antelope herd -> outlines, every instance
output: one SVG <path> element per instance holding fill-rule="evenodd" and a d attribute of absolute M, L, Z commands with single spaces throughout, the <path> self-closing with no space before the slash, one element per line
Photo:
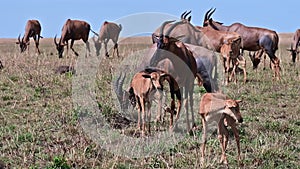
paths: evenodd
<path fill-rule="evenodd" d="M 228 85 L 232 80 L 237 84 L 236 70 L 239 65 L 242 68 L 244 77 L 243 82 L 247 82 L 246 61 L 244 57 L 244 50 L 250 51 L 254 51 L 254 54 L 249 54 L 254 68 L 257 68 L 263 54 L 267 54 L 270 58 L 275 80 L 280 80 L 280 60 L 275 54 L 278 48 L 279 37 L 275 31 L 264 28 L 246 26 L 240 23 L 234 23 L 229 26 L 225 26 L 221 23 L 210 18 L 216 9 L 210 9 L 205 14 L 202 27 L 191 24 L 191 11 L 183 13 L 179 21 L 165 21 L 152 33 L 153 51 L 147 55 L 151 58 L 142 71 L 137 71 L 132 78 L 128 90 L 122 88 L 126 75 L 117 79 L 114 83 L 115 90 L 122 109 L 128 108 L 130 103 L 138 109 L 138 116 L 137 125 L 143 137 L 150 136 L 151 108 L 152 101 L 158 94 L 158 107 L 156 121 L 161 121 L 162 96 L 164 97 L 162 93 L 164 89 L 163 84 L 164 81 L 168 81 L 171 98 L 169 109 L 170 115 L 170 130 L 172 133 L 177 121 L 180 117 L 181 107 L 185 107 L 186 117 L 186 131 L 189 132 L 195 124 L 193 92 L 195 78 L 197 81 L 198 85 L 203 85 L 207 93 L 203 95 L 199 104 L 199 114 L 202 120 L 203 129 L 202 142 L 203 140 L 201 161 L 204 162 L 205 146 L 207 139 L 207 132 L 210 123 L 216 122 L 218 130 L 218 137 L 220 141 L 222 150 L 222 156 L 220 162 L 228 164 L 225 152 L 227 145 L 229 136 L 227 126 L 228 124 L 233 131 L 236 139 L 238 150 L 238 160 L 240 161 L 240 150 L 239 135 L 237 127 L 237 122 L 241 123 L 243 120 L 239 107 L 240 100 L 234 100 L 223 94 L 219 86 L 217 78 L 217 74 L 218 54 L 223 64 L 224 79 L 223 84 Z M 123 25 L 105 21 L 102 25 L 98 34 L 92 30 L 90 24 L 84 21 L 74 20 L 68 19 L 63 26 L 60 39 L 57 43 L 56 34 L 54 38 L 54 43 L 57 49 L 59 58 L 63 57 L 64 48 L 66 45 L 68 54 L 68 41 L 71 40 L 70 47 L 76 56 L 79 54 L 73 49 L 74 41 L 82 39 L 86 46 L 86 57 L 90 50 L 88 39 L 90 30 L 99 38 L 92 37 L 96 50 L 96 55 L 100 55 L 101 44 L 104 42 L 105 54 L 108 58 L 107 44 L 111 38 L 114 44 L 113 57 L 116 51 L 119 58 L 118 43 L 119 36 Z M 24 52 L 29 44 L 29 38 L 33 37 L 37 51 L 40 55 L 39 44 L 41 29 L 40 21 L 34 20 L 29 20 L 26 25 L 24 37 L 20 40 L 20 34 L 16 43 L 20 45 L 21 52 Z M 300 38 L 300 28 L 295 33 L 290 49 L 286 49 L 292 53 L 292 61 L 295 62 Z M 189 121 L 189 115 L 191 115 L 192 122 Z M 172 116 L 176 116 L 174 123 Z M 177 98 L 177 105 L 175 101 Z"/>

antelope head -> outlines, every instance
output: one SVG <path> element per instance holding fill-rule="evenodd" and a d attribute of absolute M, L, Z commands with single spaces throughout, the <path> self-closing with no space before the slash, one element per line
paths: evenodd
<path fill-rule="evenodd" d="M 59 58 L 63 58 L 62 57 L 64 50 L 64 46 L 67 44 L 61 44 L 61 38 L 57 44 L 56 37 L 56 36 L 55 34 L 54 41 L 54 42 L 56 46 L 57 51 L 58 51 Z"/>
<path fill-rule="evenodd" d="M 21 51 L 21 53 L 25 51 L 26 50 L 28 45 L 29 45 L 29 40 L 28 42 L 24 42 L 24 36 L 21 41 L 20 39 L 20 34 L 18 37 L 18 42 L 15 43 L 18 44 L 19 44 Z"/>

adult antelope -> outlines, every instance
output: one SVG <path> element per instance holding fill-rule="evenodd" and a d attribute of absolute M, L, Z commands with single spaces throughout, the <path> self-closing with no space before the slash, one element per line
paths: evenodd
<path fill-rule="evenodd" d="M 188 108 L 188 104 L 190 104 L 192 117 L 192 122 L 194 125 L 193 101 L 193 97 L 194 81 L 197 76 L 198 82 L 200 78 L 197 73 L 197 67 L 195 59 L 192 52 L 188 50 L 184 43 L 180 41 L 175 38 L 169 36 L 171 31 L 177 26 L 181 24 L 181 22 L 178 22 L 172 25 L 166 32 L 164 35 L 164 30 L 165 26 L 174 21 L 167 21 L 162 24 L 160 31 L 159 37 L 153 34 L 152 39 L 156 44 L 156 50 L 153 56 L 150 61 L 150 66 L 157 66 L 160 64 L 162 69 L 173 76 L 181 88 L 184 88 L 185 107 L 187 120 L 187 131 L 191 130 L 190 129 Z M 179 117 L 179 111 L 176 116 L 177 120 Z"/>
<path fill-rule="evenodd" d="M 115 53 L 115 49 L 117 52 L 117 56 L 119 57 L 118 45 L 118 41 L 119 35 L 122 29 L 122 25 L 121 24 L 117 25 L 116 23 L 110 22 L 105 21 L 101 27 L 99 33 L 98 39 L 96 41 L 93 37 L 93 40 L 95 45 L 97 57 L 100 54 L 101 44 L 104 43 L 105 53 L 105 54 L 108 58 L 109 56 L 107 49 L 107 45 L 110 39 L 113 41 L 114 44 L 113 57 Z"/>
<path fill-rule="evenodd" d="M 63 26 L 62 30 L 61 37 L 58 43 L 57 43 L 56 39 L 56 35 L 55 34 L 54 42 L 56 46 L 57 51 L 58 51 L 59 58 L 63 58 L 62 57 L 64 50 L 64 46 L 67 46 L 67 54 L 68 52 L 68 41 L 71 40 L 71 42 L 70 47 L 76 56 L 78 56 L 78 54 L 73 48 L 74 41 L 82 39 L 83 41 L 86 45 L 86 58 L 87 56 L 87 52 L 90 52 L 89 41 L 88 43 L 89 32 L 91 31 L 96 35 L 98 36 L 98 34 L 91 29 L 89 24 L 87 22 L 79 20 L 74 20 L 68 19 Z"/>
<path fill-rule="evenodd" d="M 167 73 L 163 71 L 158 69 L 149 68 L 135 74 L 131 82 L 130 87 L 128 91 L 129 95 L 129 99 L 130 99 L 133 106 L 135 107 L 137 102 L 138 110 L 138 128 L 142 130 L 142 136 L 144 136 L 146 129 L 146 122 L 148 122 L 148 133 L 150 134 L 151 107 L 151 103 L 154 97 L 154 94 L 158 91 L 162 92 L 163 88 L 163 82 L 166 81 L 169 83 L 171 98 L 171 104 L 170 129 L 172 129 L 173 125 L 173 115 L 179 113 L 176 113 L 175 99 L 175 95 L 178 101 L 177 103 L 178 109 L 176 110 L 180 110 L 181 106 L 181 95 L 179 87 L 176 81 L 172 76 Z M 140 124 L 140 118 L 142 121 L 142 127 Z"/>
<path fill-rule="evenodd" d="M 274 31 L 267 29 L 263 28 L 253 27 L 246 26 L 240 23 L 235 23 L 229 26 L 225 26 L 221 23 L 213 20 L 211 17 L 215 10 L 210 9 L 210 10 L 206 12 L 204 19 L 203 25 L 204 27 L 208 26 L 220 31 L 235 32 L 241 35 L 242 39 L 242 43 L 241 47 L 242 51 L 242 55 L 244 50 L 252 51 L 256 51 L 262 49 L 266 52 L 270 59 L 273 65 L 274 75 L 272 76 L 278 80 L 280 80 L 280 61 L 275 55 L 276 50 L 277 52 L 278 47 L 278 43 L 279 39 L 278 34 Z M 258 65 L 260 61 L 260 59 L 254 59 L 253 62 L 253 68 L 257 68 Z"/>
<path fill-rule="evenodd" d="M 292 62 L 295 63 L 298 52 L 299 54 L 298 47 L 300 39 L 300 29 L 297 29 L 293 36 L 293 39 L 291 44 L 291 48 L 290 49 L 286 49 L 291 52 L 292 58 Z"/>
<path fill-rule="evenodd" d="M 229 43 L 235 46 L 237 46 L 241 44 L 241 36 L 237 33 L 232 32 L 218 31 L 211 28 L 205 28 L 198 26 L 194 26 L 190 23 L 191 17 L 186 18 L 189 13 L 190 15 L 190 12 L 186 13 L 186 12 L 181 15 L 181 24 L 176 24 L 178 25 L 172 29 L 174 30 L 171 31 L 169 36 L 178 38 L 181 41 L 185 43 L 204 47 L 210 50 L 220 53 L 221 46 L 226 43 Z M 239 57 L 240 53 L 238 47 L 237 50 L 233 52 L 234 56 L 232 57 Z M 167 28 L 172 27 L 173 23 L 168 23 L 165 27 Z M 158 36 L 160 28 L 159 30 L 158 28 L 154 33 L 154 35 Z M 246 71 L 245 67 L 243 70 Z M 245 76 L 246 72 L 244 72 Z M 246 77 L 243 78 L 246 79 Z"/>
<path fill-rule="evenodd" d="M 25 51 L 30 43 L 30 37 L 32 37 L 34 39 L 36 48 L 36 52 L 37 50 L 38 54 L 40 54 L 39 45 L 39 39 L 44 37 L 40 36 L 41 32 L 41 26 L 38 20 L 28 20 L 25 27 L 25 32 L 23 37 L 21 41 L 20 38 L 20 34 L 18 37 L 18 42 L 15 43 L 20 45 L 21 53 Z M 28 49 L 29 51 L 29 48 Z"/>

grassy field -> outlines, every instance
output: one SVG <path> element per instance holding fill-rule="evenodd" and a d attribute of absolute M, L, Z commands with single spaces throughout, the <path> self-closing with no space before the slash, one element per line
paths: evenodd
<path fill-rule="evenodd" d="M 80 56 L 76 57 L 69 50 L 69 57 L 58 58 L 52 39 L 42 39 L 40 47 L 42 55 L 35 55 L 32 42 L 29 53 L 19 53 L 19 47 L 14 43 L 16 39 L 0 39 L 0 59 L 5 67 L 0 72 L 0 164 L 6 168 L 117 168 L 121 169 L 132 168 L 200 168 L 200 146 L 201 130 L 197 134 L 197 138 L 186 136 L 171 147 L 151 156 L 143 155 L 137 157 L 121 155 L 113 151 L 119 147 L 104 147 L 100 144 L 91 131 L 99 131 L 95 127 L 102 125 L 99 116 L 103 117 L 110 124 L 115 124 L 120 119 L 112 90 L 112 84 L 116 77 L 117 72 L 128 72 L 134 68 L 125 66 L 137 62 L 138 68 L 140 60 L 137 53 L 151 45 L 150 38 L 135 38 L 123 39 L 120 44 L 120 58 L 105 58 L 103 50 L 100 57 L 94 56 L 94 48 L 92 47 L 92 56 L 84 58 L 84 48 L 82 43 L 75 43 L 75 50 L 79 51 Z M 238 166 L 236 159 L 236 144 L 231 134 L 227 152 L 230 168 L 299 168 L 300 164 L 300 103 L 300 78 L 299 71 L 300 61 L 294 65 L 290 65 L 291 57 L 287 51 L 292 34 L 280 34 L 280 47 L 276 54 L 281 60 L 281 81 L 272 81 L 272 72 L 268 67 L 264 71 L 260 63 L 258 70 L 253 70 L 248 56 L 246 54 L 247 64 L 248 82 L 229 85 L 224 89 L 229 96 L 235 99 L 242 99 L 241 112 L 245 121 L 239 127 L 241 139 L 242 165 Z M 206 168 L 224 168 L 225 166 L 218 163 L 221 153 L 221 149 L 217 138 L 214 133 L 209 139 L 206 151 Z M 76 73 L 56 74 L 55 70 L 62 65 L 75 66 Z M 89 103 L 89 98 L 80 98 L 82 95 L 73 92 L 77 87 L 90 93 L 96 104 Z M 96 114 L 88 109 L 86 114 L 78 104 L 81 101 L 97 108 Z M 92 79 L 94 85 L 91 90 L 79 85 L 85 84 L 86 79 L 79 79 L 87 74 L 87 79 Z M 112 126 L 113 130 L 124 135 L 131 130 L 121 130 L 119 126 Z M 195 95 L 204 91 L 200 88 L 196 88 Z M 127 125 L 134 126 L 135 122 L 130 121 Z M 195 102 L 195 113 L 197 109 L 199 103 Z M 196 115 L 198 125 L 201 117 Z M 76 102 L 75 94 L 81 99 Z M 118 69 L 121 64 L 123 69 Z"/>

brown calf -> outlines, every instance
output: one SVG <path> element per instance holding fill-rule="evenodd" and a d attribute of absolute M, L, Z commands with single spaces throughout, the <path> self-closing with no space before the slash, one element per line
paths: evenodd
<path fill-rule="evenodd" d="M 181 95 L 179 87 L 176 81 L 172 76 L 168 74 L 163 71 L 156 69 L 146 69 L 146 70 L 136 73 L 132 79 L 128 93 L 129 93 L 129 98 L 134 106 L 138 103 L 138 128 L 142 130 L 142 136 L 145 136 L 146 122 L 147 120 L 149 124 L 148 131 L 150 135 L 150 126 L 151 114 L 150 110 L 152 101 L 155 93 L 163 90 L 163 83 L 165 80 L 169 82 L 171 97 L 171 108 L 170 125 L 170 129 L 174 128 L 173 127 L 173 115 L 176 114 L 175 105 L 175 98 L 174 94 L 176 95 L 178 102 L 177 101 L 178 108 L 178 112 L 181 108 Z M 142 120 L 142 128 L 140 125 L 140 117 Z M 147 119 L 146 118 L 146 114 L 147 112 Z M 142 117 L 141 115 L 142 112 Z"/>
<path fill-rule="evenodd" d="M 240 42 L 241 39 L 236 40 L 232 39 L 230 39 L 224 43 L 221 47 L 220 52 L 223 57 L 222 57 L 224 69 L 224 76 L 227 72 L 227 76 L 225 76 L 226 81 L 225 79 L 224 83 L 226 84 L 234 78 L 235 78 L 235 84 L 237 81 L 237 79 L 235 75 L 237 66 L 240 65 L 241 65 L 244 75 L 244 82 L 245 84 L 247 79 L 246 74 L 246 61 L 244 57 L 239 54 Z M 233 68 L 231 72 L 231 75 L 229 75 L 230 63 L 231 61 L 233 65 Z"/>
<path fill-rule="evenodd" d="M 218 128 L 218 138 L 219 138 L 222 150 L 222 156 L 220 162 L 227 164 L 226 154 L 225 153 L 228 141 L 229 134 L 227 129 L 224 123 L 226 119 L 227 124 L 232 128 L 237 144 L 238 150 L 238 161 L 240 161 L 240 152 L 239 135 L 238 131 L 236 127 L 236 122 L 242 123 L 243 119 L 240 113 L 239 107 L 239 103 L 242 100 L 233 100 L 229 98 L 225 95 L 220 93 L 207 93 L 202 96 L 200 103 L 200 107 L 199 112 L 202 118 L 203 130 L 202 139 L 203 143 L 201 152 L 202 156 L 201 159 L 202 165 L 204 162 L 205 151 L 205 147 L 207 140 L 207 135 L 208 125 L 213 123 L 217 124 Z"/>

